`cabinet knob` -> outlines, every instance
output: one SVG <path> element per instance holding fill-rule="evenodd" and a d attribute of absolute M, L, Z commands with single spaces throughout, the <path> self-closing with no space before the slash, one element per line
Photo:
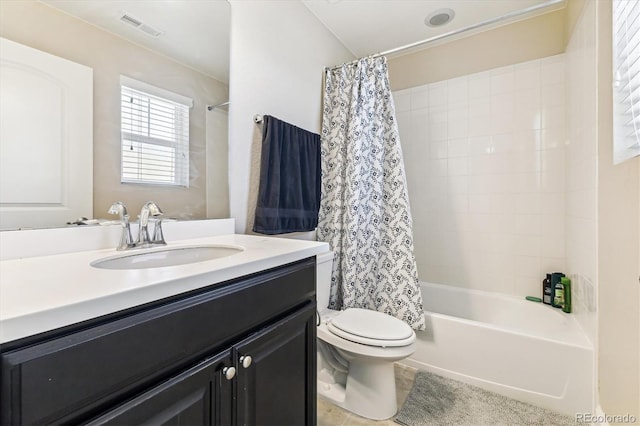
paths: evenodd
<path fill-rule="evenodd" d="M 235 367 L 224 367 L 222 371 L 227 380 L 231 380 L 235 377 L 236 371 Z"/>
<path fill-rule="evenodd" d="M 248 355 L 244 355 L 246 356 L 241 356 L 239 360 L 240 363 L 245 369 L 249 367 L 252 363 L 252 357 Z"/>

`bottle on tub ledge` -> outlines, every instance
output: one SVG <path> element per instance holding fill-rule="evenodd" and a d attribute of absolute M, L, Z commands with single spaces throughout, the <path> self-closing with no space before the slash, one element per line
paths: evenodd
<path fill-rule="evenodd" d="M 571 313 L 572 309 L 571 308 L 571 280 L 566 277 L 562 277 L 560 283 L 562 285 L 563 299 L 562 308 L 563 312 L 567 313 Z"/>
<path fill-rule="evenodd" d="M 552 274 L 548 273 L 547 273 L 545 278 L 542 282 L 542 302 L 551 306 L 552 302 L 553 290 L 551 286 L 551 278 Z"/>
<path fill-rule="evenodd" d="M 555 285 L 560 282 L 561 278 L 565 276 L 563 273 L 557 272 L 552 273 L 547 273 L 545 278 L 542 283 L 542 296 L 543 294 L 542 302 L 549 305 L 556 307 L 554 303 L 555 293 Z"/>
<path fill-rule="evenodd" d="M 563 273 L 556 272 L 554 273 L 547 273 L 545 278 L 542 282 L 542 300 L 534 297 L 528 297 L 527 300 L 540 301 L 544 303 L 560 309 L 567 313 L 571 313 L 571 284 L 570 279 L 566 277 Z"/>
<path fill-rule="evenodd" d="M 557 285 L 561 283 L 561 278 L 566 276 L 562 273 L 558 272 L 550 273 L 550 305 L 557 308 L 561 308 L 561 302 L 560 298 L 562 298 L 561 291 L 562 293 L 562 287 L 557 287 Z"/>

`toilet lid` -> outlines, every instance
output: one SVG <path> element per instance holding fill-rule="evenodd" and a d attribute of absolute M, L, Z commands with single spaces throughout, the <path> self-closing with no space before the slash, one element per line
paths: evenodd
<path fill-rule="evenodd" d="M 398 319 L 389 315 L 379 312 L 365 309 L 355 308 L 348 308 L 335 317 L 331 319 L 328 325 L 329 330 L 334 334 L 349 340 L 359 343 L 375 346 L 404 346 L 412 343 L 415 339 L 415 334 L 409 325 Z"/>

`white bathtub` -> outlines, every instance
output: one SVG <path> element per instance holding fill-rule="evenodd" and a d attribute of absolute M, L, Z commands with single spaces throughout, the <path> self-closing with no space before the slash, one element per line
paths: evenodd
<path fill-rule="evenodd" d="M 404 364 L 477 386 L 512 398 L 573 416 L 577 413 L 593 412 L 593 383 L 594 361 L 593 348 L 572 314 L 567 314 L 549 306 L 506 295 L 421 282 L 427 326 L 426 330 L 417 333 L 417 350 Z"/>

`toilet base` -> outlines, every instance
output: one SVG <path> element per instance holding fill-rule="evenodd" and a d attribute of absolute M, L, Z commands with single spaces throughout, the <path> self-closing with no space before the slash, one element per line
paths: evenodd
<path fill-rule="evenodd" d="M 396 392 L 394 368 L 393 362 L 386 361 L 379 361 L 368 358 L 360 359 L 349 358 L 349 371 L 345 387 L 339 383 L 329 383 L 318 380 L 318 395 L 347 410 L 366 418 L 374 420 L 384 420 L 393 417 L 397 412 Z"/>

